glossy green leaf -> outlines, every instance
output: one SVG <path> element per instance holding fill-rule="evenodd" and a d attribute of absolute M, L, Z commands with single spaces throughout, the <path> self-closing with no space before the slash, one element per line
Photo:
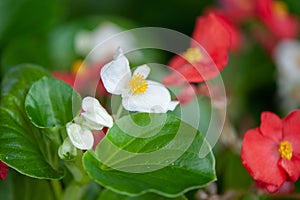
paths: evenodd
<path fill-rule="evenodd" d="M 83 160 L 85 169 L 90 177 L 100 184 L 110 189 L 119 193 L 134 195 L 139 195 L 148 192 L 153 192 L 168 197 L 176 197 L 191 189 L 203 187 L 216 179 L 215 172 L 215 162 L 213 154 L 211 152 L 203 158 L 198 157 L 201 146 L 211 149 L 199 131 L 172 115 L 164 114 L 151 114 L 139 113 L 126 116 L 116 121 L 114 125 L 108 132 L 106 136 L 98 145 L 95 152 L 89 151 L 85 154 Z"/>
<path fill-rule="evenodd" d="M 72 121 L 74 117 L 78 114 L 81 108 L 81 98 L 79 94 L 73 90 L 71 86 L 67 84 L 62 81 L 52 78 L 45 77 L 40 80 L 34 83 L 31 87 L 26 97 L 25 102 L 25 108 L 28 116 L 32 123 L 36 126 L 42 128 L 47 128 L 60 127 L 65 126 L 68 122 Z"/>
<path fill-rule="evenodd" d="M 99 200 L 135 200 L 187 200 L 187 198 L 183 196 L 181 196 L 174 198 L 169 198 L 157 195 L 158 194 L 149 193 L 142 195 L 133 197 L 119 194 L 114 192 L 110 190 L 106 190 L 104 191 L 103 191 L 98 199 Z"/>
<path fill-rule="evenodd" d="M 2 89 L 1 98 L 0 116 L 1 120 L 0 129 L 0 160 L 1 160 L 19 172 L 26 175 L 37 178 L 42 178 L 57 179 L 62 177 L 63 173 L 59 168 L 57 151 L 59 143 L 55 139 L 59 138 L 58 132 L 52 132 L 55 130 L 43 130 L 36 128 L 30 121 L 26 115 L 24 105 L 26 94 L 33 83 L 45 76 L 49 76 L 49 74 L 41 68 L 33 65 L 20 65 L 11 70 L 5 77 L 1 85 Z"/>

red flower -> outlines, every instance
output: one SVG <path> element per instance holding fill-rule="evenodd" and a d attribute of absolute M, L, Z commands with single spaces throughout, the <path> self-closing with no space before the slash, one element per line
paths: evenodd
<path fill-rule="evenodd" d="M 214 14 L 210 14 L 204 17 L 200 17 L 197 19 L 195 29 L 192 36 L 193 40 L 191 42 L 190 48 L 183 53 L 179 56 L 176 56 L 170 61 L 169 66 L 175 70 L 172 74 L 164 78 L 163 82 L 167 85 L 172 85 L 182 83 L 185 79 L 189 82 L 200 82 L 211 79 L 217 76 L 227 63 L 228 59 L 228 52 L 231 46 L 231 36 L 225 24 L 224 26 L 224 21 Z"/>
<path fill-rule="evenodd" d="M 4 163 L 1 161 L 0 162 L 0 179 L 3 180 L 5 179 L 8 173 L 8 171 L 9 167 Z"/>
<path fill-rule="evenodd" d="M 300 110 L 296 110 L 281 120 L 279 117 L 272 113 L 268 112 L 263 112 L 261 116 L 261 127 L 250 130 L 246 132 L 243 140 L 241 153 L 242 163 L 252 177 L 262 186 L 266 188 L 268 192 L 277 192 L 283 184 L 288 181 L 294 182 L 299 178 L 300 172 Z"/>
<path fill-rule="evenodd" d="M 286 7 L 284 3 L 280 1 L 266 0 L 256 0 L 255 3 L 258 16 L 262 21 L 274 35 L 280 39 L 285 38 L 296 38 L 298 33 L 298 22 L 296 18 L 289 13 L 288 12 Z"/>

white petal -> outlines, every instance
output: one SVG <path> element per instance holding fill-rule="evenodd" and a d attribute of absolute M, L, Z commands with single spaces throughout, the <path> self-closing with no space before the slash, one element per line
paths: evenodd
<path fill-rule="evenodd" d="M 80 124 L 81 126 L 87 128 L 85 129 L 94 130 L 101 130 L 103 129 L 103 125 L 100 124 L 93 121 L 93 119 L 92 114 L 84 113 L 81 114 L 82 119 Z"/>
<path fill-rule="evenodd" d="M 87 124 L 84 124 L 90 126 L 89 128 L 93 130 L 100 130 L 104 127 L 102 126 L 111 127 L 112 127 L 113 123 L 113 119 L 112 118 L 109 114 L 101 105 L 98 100 L 92 97 L 85 97 L 82 102 L 82 107 L 85 112 L 81 113 L 82 117 L 87 121 Z"/>
<path fill-rule="evenodd" d="M 76 148 L 84 150 L 91 149 L 93 145 L 94 141 L 94 138 L 92 132 L 89 130 L 84 128 L 77 124 L 73 123 L 68 123 L 66 127 L 67 131 L 67 133 L 72 143 Z"/>
<path fill-rule="evenodd" d="M 179 103 L 179 101 L 171 101 L 167 109 L 168 110 L 173 111 Z"/>
<path fill-rule="evenodd" d="M 73 145 L 69 137 L 66 137 L 63 143 L 59 148 L 58 150 L 58 154 L 61 159 L 71 159 L 75 157 L 76 157 L 77 153 L 76 147 Z"/>
<path fill-rule="evenodd" d="M 99 101 L 95 98 L 89 96 L 85 97 L 82 101 L 82 109 L 85 111 L 90 112 L 88 111 L 93 111 L 95 108 L 100 106 L 100 105 Z"/>
<path fill-rule="evenodd" d="M 148 85 L 148 87 L 145 93 L 143 94 L 131 95 L 127 95 L 123 97 L 122 102 L 123 107 L 127 110 L 131 111 L 135 111 L 151 113 L 163 113 L 167 112 L 168 109 L 171 101 L 170 93 L 169 92 L 165 86 L 157 82 L 151 81 L 147 81 Z"/>
<path fill-rule="evenodd" d="M 286 79 L 286 81 L 297 80 L 299 79 L 300 70 L 299 66 L 300 48 L 300 44 L 298 41 L 294 40 L 282 40 L 276 47 L 274 53 L 274 57 L 276 64 L 278 68 L 279 74 L 282 78 Z"/>
<path fill-rule="evenodd" d="M 101 70 L 100 75 L 105 88 L 109 93 L 116 94 L 120 94 L 125 90 L 128 85 L 131 78 L 131 73 L 128 60 L 127 59 L 120 48 L 118 48 L 116 52 L 113 60 L 105 65 L 103 67 Z"/>
<path fill-rule="evenodd" d="M 150 72 L 150 68 L 145 64 L 144 65 L 138 66 L 134 72 L 133 74 L 136 75 L 134 74 L 139 74 L 144 76 L 144 78 L 147 78 Z"/>

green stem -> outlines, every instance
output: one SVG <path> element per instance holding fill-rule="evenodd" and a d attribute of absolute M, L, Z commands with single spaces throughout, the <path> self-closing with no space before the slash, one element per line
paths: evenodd
<path fill-rule="evenodd" d="M 115 116 L 115 120 L 119 119 L 122 113 L 123 109 L 122 103 L 121 102 L 117 111 L 117 114 Z"/>
<path fill-rule="evenodd" d="M 50 180 L 51 184 L 55 197 L 55 199 L 62 199 L 62 188 L 59 180 Z"/>

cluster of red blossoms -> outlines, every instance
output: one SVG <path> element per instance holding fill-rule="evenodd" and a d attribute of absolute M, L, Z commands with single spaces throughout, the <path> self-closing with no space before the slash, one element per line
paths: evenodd
<path fill-rule="evenodd" d="M 193 99 L 198 90 L 195 85 L 186 86 L 189 83 L 200 83 L 215 78 L 226 65 L 228 61 L 228 54 L 230 51 L 235 52 L 241 49 L 243 45 L 243 34 L 240 30 L 240 26 L 249 21 L 254 21 L 251 33 L 254 38 L 270 53 L 278 42 L 283 39 L 290 38 L 296 38 L 298 33 L 298 21 L 293 15 L 289 14 L 285 5 L 281 2 L 273 0 L 220 0 L 220 7 L 211 7 L 206 9 L 206 16 L 202 16 L 197 18 L 190 46 L 186 51 L 181 54 L 176 56 L 170 60 L 169 65 L 172 72 L 163 79 L 163 83 L 168 86 L 175 85 L 182 87 L 182 92 L 178 96 L 178 100 L 182 103 L 187 103 Z"/>
<path fill-rule="evenodd" d="M 263 112 L 261 116 L 261 123 L 260 127 L 247 131 L 244 136 L 241 153 L 242 163 L 260 187 L 265 188 L 269 193 L 277 192 L 285 183 L 294 182 L 299 179 L 300 173 L 300 109 L 292 112 L 284 118 L 282 120 L 276 115 L 270 112 Z M 293 186 L 289 189 L 292 190 Z"/>
<path fill-rule="evenodd" d="M 190 46 L 187 50 L 171 59 L 169 63 L 171 74 L 165 77 L 162 82 L 166 85 L 176 85 L 181 87 L 182 91 L 177 98 L 182 103 L 187 103 L 193 98 L 195 94 L 199 94 L 199 86 L 193 85 L 193 83 L 200 83 L 216 77 L 227 64 L 229 51 L 237 51 L 242 48 L 243 33 L 238 29 L 242 24 L 248 21 L 255 21 L 250 34 L 259 43 L 271 54 L 273 49 L 280 40 L 296 38 L 298 34 L 299 25 L 297 19 L 287 11 L 287 9 L 283 2 L 272 0 L 220 0 L 221 6 L 217 8 L 213 7 L 207 9 L 207 15 L 199 17 L 197 19 Z M 300 109 L 290 114 L 282 120 L 272 113 L 268 112 L 263 112 L 261 118 L 261 127 L 248 131 L 245 135 L 243 142 L 241 155 L 243 164 L 250 174 L 255 180 L 258 186 L 263 188 L 272 193 L 277 191 L 287 185 L 290 191 L 293 187 L 293 183 L 300 177 L 300 124 Z"/>

